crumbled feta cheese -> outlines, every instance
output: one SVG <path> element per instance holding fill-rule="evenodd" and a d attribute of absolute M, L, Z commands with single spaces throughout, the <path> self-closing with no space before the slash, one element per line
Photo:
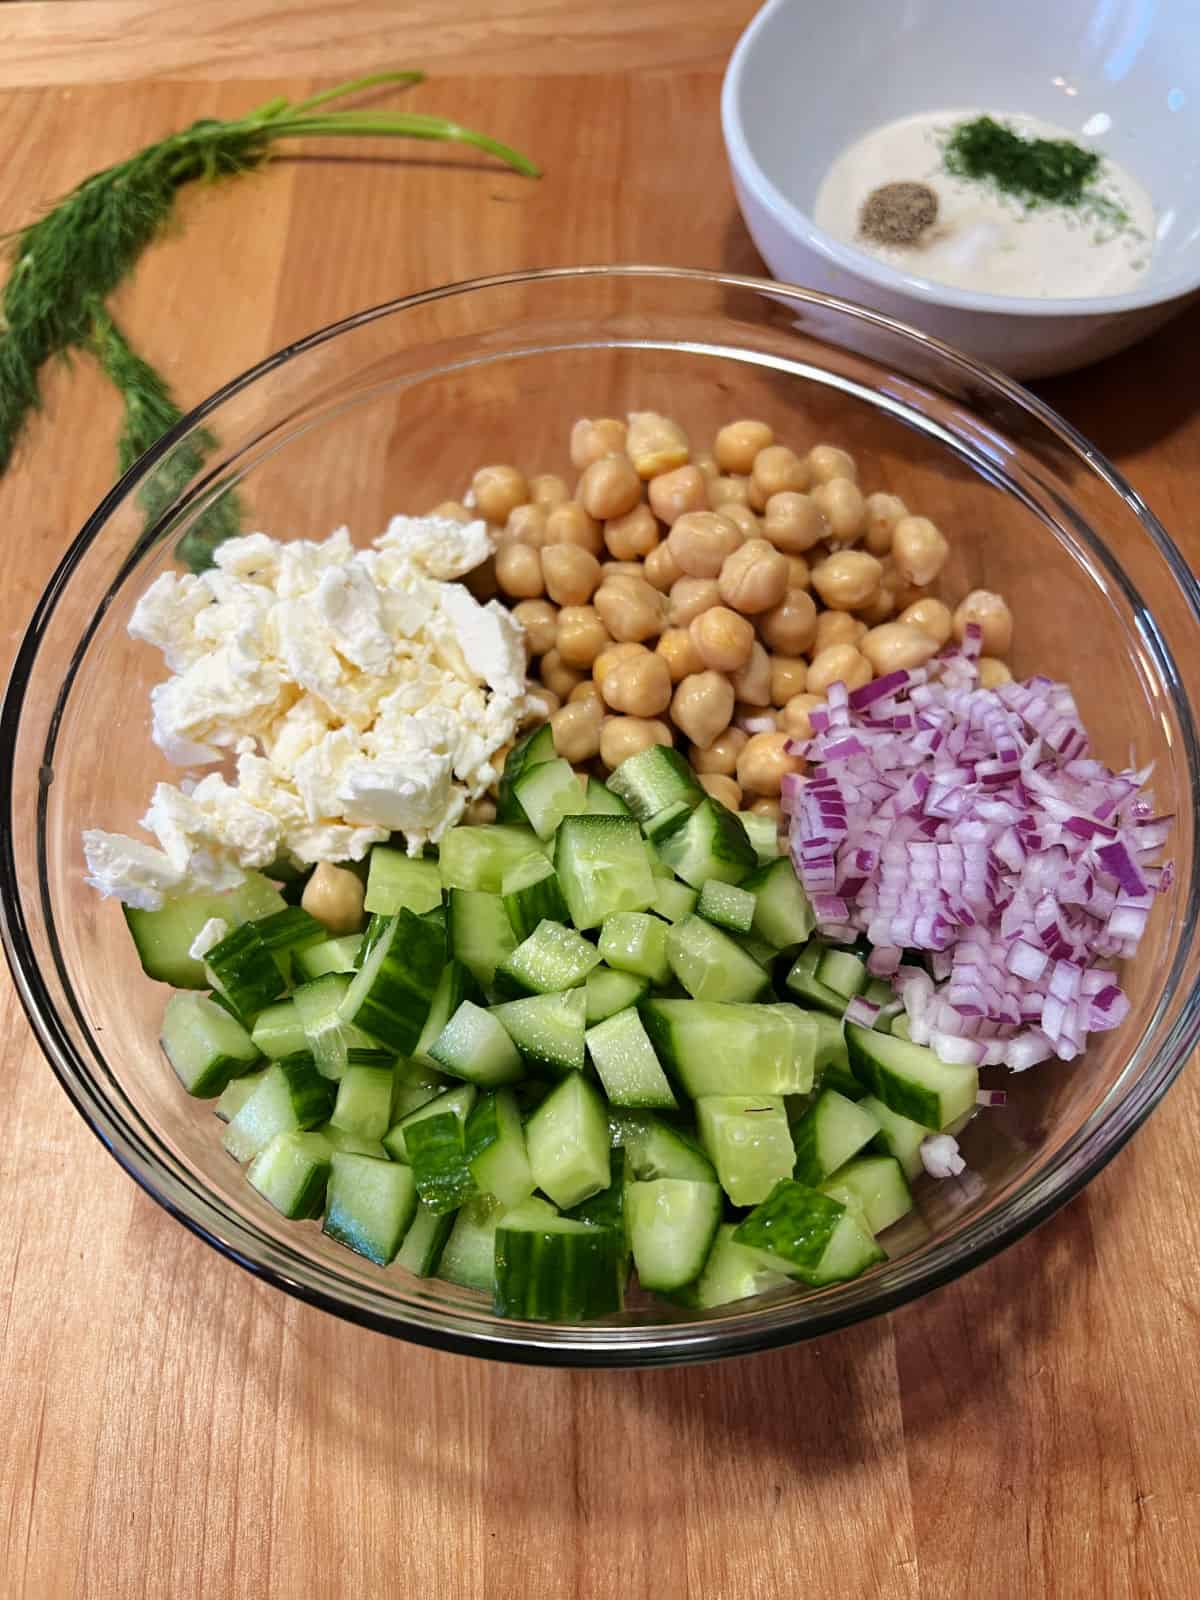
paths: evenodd
<path fill-rule="evenodd" d="M 443 580 L 458 578 L 481 564 L 494 548 L 485 520 L 480 519 L 464 524 L 449 518 L 396 516 L 392 518 L 385 532 L 376 542 L 380 549 L 397 552 L 430 577 Z"/>
<path fill-rule="evenodd" d="M 482 606 L 468 590 L 460 587 L 449 591 L 443 601 L 443 610 L 453 626 L 456 639 L 467 665 L 476 676 L 501 694 L 520 695 L 525 675 L 525 659 L 522 630 L 509 611 L 496 600 Z"/>
<path fill-rule="evenodd" d="M 920 1146 L 920 1156 L 926 1172 L 934 1178 L 943 1179 L 960 1175 L 965 1169 L 965 1162 L 959 1151 L 956 1139 L 947 1134 L 930 1134 L 923 1139 Z"/>
<path fill-rule="evenodd" d="M 106 897 L 115 895 L 130 906 L 151 911 L 161 909 L 166 895 L 180 888 L 184 879 L 164 851 L 125 836 L 94 829 L 85 831 L 83 837 L 88 883 Z"/>
<path fill-rule="evenodd" d="M 189 955 L 193 960 L 202 961 L 213 948 L 223 940 L 230 930 L 230 925 L 224 918 L 212 917 L 204 923 L 189 948 Z"/>

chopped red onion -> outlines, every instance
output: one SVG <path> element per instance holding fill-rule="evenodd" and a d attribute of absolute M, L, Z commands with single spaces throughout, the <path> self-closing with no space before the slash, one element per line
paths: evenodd
<path fill-rule="evenodd" d="M 957 1140 L 948 1134 L 929 1134 L 922 1140 L 919 1153 L 925 1170 L 930 1176 L 940 1179 L 956 1177 L 965 1170 L 966 1163 L 959 1151 Z"/>
<path fill-rule="evenodd" d="M 856 996 L 851 999 L 847 1005 L 844 1014 L 844 1020 L 855 1023 L 867 1028 L 873 1028 L 879 1016 L 880 1010 L 879 1006 L 861 996 Z"/>
<path fill-rule="evenodd" d="M 1007 1099 L 1007 1093 L 1003 1090 L 986 1089 L 977 1091 L 976 1104 L 985 1107 L 1002 1107 L 1006 1105 Z"/>

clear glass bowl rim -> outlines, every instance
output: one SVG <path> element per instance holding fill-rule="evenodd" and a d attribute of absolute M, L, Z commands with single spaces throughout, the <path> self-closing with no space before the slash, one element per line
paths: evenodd
<path fill-rule="evenodd" d="M 13 842 L 14 762 L 28 682 L 51 618 L 77 567 L 112 515 L 175 445 L 230 400 L 285 364 L 357 328 L 431 302 L 491 289 L 565 280 L 608 279 L 695 283 L 754 293 L 836 314 L 922 347 L 987 392 L 998 393 L 1049 431 L 1085 471 L 1102 480 L 1132 511 L 1173 577 L 1194 620 L 1200 623 L 1200 588 L 1180 550 L 1137 492 L 1109 461 L 1058 413 L 1005 375 L 902 322 L 835 297 L 753 276 L 647 264 L 532 269 L 459 281 L 391 300 L 338 320 L 277 351 L 216 390 L 135 463 L 96 507 L 63 557 L 38 601 L 15 656 L 0 713 L 0 933 L 17 991 L 37 1039 L 66 1095 L 106 1149 L 147 1194 L 206 1243 L 256 1276 L 309 1304 L 380 1332 L 438 1349 L 523 1363 L 591 1367 L 644 1367 L 705 1361 L 764 1350 L 818 1336 L 898 1308 L 981 1264 L 1045 1221 L 1072 1198 L 1112 1159 L 1156 1107 L 1200 1040 L 1200 972 L 1193 980 L 1170 1030 L 1138 1079 L 1116 1104 L 1078 1133 L 1003 1203 L 953 1240 L 920 1253 L 900 1282 L 885 1285 L 874 1276 L 845 1286 L 838 1299 L 804 1299 L 710 1321 L 640 1327 L 561 1328 L 477 1318 L 457 1307 L 408 1306 L 405 1313 L 298 1255 L 285 1255 L 224 1208 L 218 1198 L 184 1181 L 113 1111 L 72 1042 L 39 969 L 22 902 Z M 1177 676 L 1171 686 L 1172 704 L 1181 724 L 1193 786 L 1198 775 L 1196 727 Z M 154 543 L 179 504 L 168 508 L 128 554 L 131 563 Z M 52 943 L 54 936 L 40 831 L 37 886 Z M 74 678 L 78 651 L 64 679 L 64 692 Z M 1200 878 L 1200 861 L 1193 864 L 1193 893 Z"/>

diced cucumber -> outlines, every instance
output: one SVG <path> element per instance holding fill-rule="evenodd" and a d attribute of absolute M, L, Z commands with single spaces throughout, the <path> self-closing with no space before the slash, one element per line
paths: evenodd
<path fill-rule="evenodd" d="M 222 1139 L 223 1147 L 239 1161 L 248 1161 L 267 1145 L 277 1133 L 310 1129 L 327 1120 L 331 1103 L 330 1085 L 318 1073 L 310 1056 L 294 1056 L 274 1063 L 263 1073 L 257 1087 L 229 1123 Z"/>
<path fill-rule="evenodd" d="M 625 1218 L 625 1194 L 628 1186 L 625 1171 L 625 1152 L 621 1147 L 610 1150 L 610 1164 L 611 1182 L 607 1188 L 598 1192 L 565 1213 L 573 1219 L 615 1229 L 626 1241 L 626 1255 L 628 1255 L 627 1234 Z"/>
<path fill-rule="evenodd" d="M 873 1142 L 875 1148 L 896 1159 L 909 1183 L 920 1176 L 924 1168 L 919 1147 L 932 1130 L 895 1112 L 874 1096 L 868 1095 L 861 1103 L 879 1122 L 879 1130 Z"/>
<path fill-rule="evenodd" d="M 265 1066 L 262 1070 L 250 1073 L 245 1076 L 231 1079 L 219 1097 L 213 1109 L 216 1116 L 224 1122 L 229 1123 L 256 1090 L 265 1074 Z"/>
<path fill-rule="evenodd" d="M 514 793 L 516 783 L 525 771 L 541 763 L 552 761 L 557 755 L 550 723 L 544 723 L 523 736 L 514 744 L 507 757 L 498 783 L 497 815 L 500 823 L 523 823 L 525 819 Z"/>
<path fill-rule="evenodd" d="M 211 987 L 224 998 L 237 1016 L 249 1022 L 264 1008 L 283 993 L 287 981 L 284 968 L 264 942 L 255 923 L 245 923 L 234 929 L 209 950 L 205 958 L 205 970 Z"/>
<path fill-rule="evenodd" d="M 666 953 L 671 969 L 685 990 L 697 1000 L 708 1001 L 748 1002 L 757 999 L 769 986 L 769 976 L 758 962 L 748 954 L 726 933 L 699 915 L 691 915 L 670 927 L 666 934 Z"/>
<path fill-rule="evenodd" d="M 514 794 L 525 816 L 540 839 L 546 840 L 552 837 L 565 816 L 583 814 L 587 809 L 585 792 L 582 782 L 569 762 L 558 757 L 525 770 L 514 785 Z"/>
<path fill-rule="evenodd" d="M 361 1155 L 341 1151 L 332 1153 L 323 1232 L 381 1266 L 393 1261 L 416 1212 L 417 1196 L 413 1172 L 407 1167 Z"/>
<path fill-rule="evenodd" d="M 366 927 L 360 937 L 359 947 L 356 954 L 353 971 L 360 970 L 375 945 L 383 935 L 394 919 L 388 916 L 373 914 L 368 919 Z"/>
<path fill-rule="evenodd" d="M 848 1053 L 841 1019 L 820 1011 L 811 1010 L 806 1012 L 817 1032 L 817 1043 L 815 1061 L 815 1080 L 818 1087 L 834 1089 L 848 1099 L 861 1100 L 865 1093 L 865 1088 L 850 1070 Z"/>
<path fill-rule="evenodd" d="M 225 921 L 231 928 L 285 908 L 286 902 L 276 888 L 262 875 L 251 871 L 237 888 L 226 893 L 207 893 L 169 897 L 157 912 L 127 906 L 122 908 L 144 972 L 150 977 L 179 989 L 202 989 L 209 986 L 202 961 L 190 957 L 189 950 L 206 923 L 216 918 Z"/>
<path fill-rule="evenodd" d="M 294 958 L 299 953 L 327 940 L 328 934 L 323 924 L 299 906 L 286 906 L 284 909 L 254 921 L 253 925 L 263 946 L 274 955 L 287 981 L 291 979 Z"/>
<path fill-rule="evenodd" d="M 696 1309 L 710 1309 L 787 1286 L 790 1281 L 787 1275 L 767 1265 L 767 1258 L 760 1252 L 735 1242 L 735 1224 L 722 1223 L 718 1229 L 708 1258 L 698 1279 L 674 1297 L 681 1303 Z"/>
<path fill-rule="evenodd" d="M 617 1013 L 586 1031 L 586 1044 L 609 1101 L 616 1106 L 653 1109 L 676 1109 L 676 1101 L 636 1009 L 630 1008 Z"/>
<path fill-rule="evenodd" d="M 302 981 L 318 978 L 330 973 L 351 973 L 355 970 L 363 936 L 355 934 L 332 939 L 325 939 L 293 954 L 293 966 L 296 977 Z"/>
<path fill-rule="evenodd" d="M 598 815 L 566 817 L 558 830 L 555 843 L 555 863 L 573 924 L 581 930 L 600 926 L 606 918 L 619 911 L 644 911 L 655 901 L 655 882 L 648 853 L 636 822 L 632 818 Z"/>
<path fill-rule="evenodd" d="M 806 1077 L 802 1062 L 797 1062 L 792 1022 L 769 1006 L 688 1000 L 644 1000 L 639 1009 L 659 1060 L 693 1099 L 703 1095 L 740 1094 L 784 1095 L 798 1093 Z"/>
<path fill-rule="evenodd" d="M 342 1018 L 341 1008 L 354 980 L 347 974 L 328 974 L 294 989 L 292 997 L 297 1016 L 303 1027 L 306 1041 L 318 1068 L 327 1077 L 336 1081 L 342 1078 L 348 1068 L 350 1049 L 373 1048 L 374 1040 L 357 1027 Z"/>
<path fill-rule="evenodd" d="M 349 1065 L 339 1084 L 334 1109 L 330 1121 L 338 1128 L 366 1139 L 381 1140 L 391 1125 L 391 1112 L 393 1089 L 393 1070 L 389 1067 Z"/>
<path fill-rule="evenodd" d="M 395 1258 L 396 1264 L 416 1276 L 430 1276 L 436 1271 L 446 1242 L 454 1223 L 454 1215 L 435 1213 L 419 1201 L 414 1217 Z"/>
<path fill-rule="evenodd" d="M 455 1217 L 436 1269 L 436 1276 L 458 1286 L 491 1293 L 494 1281 L 495 1234 L 504 1209 L 491 1195 L 475 1195 L 461 1208 Z M 546 1203 L 546 1215 L 554 1216 L 554 1209 Z"/>
<path fill-rule="evenodd" d="M 167 1004 L 162 1022 L 161 1041 L 165 1054 L 187 1092 L 198 1097 L 215 1097 L 223 1091 L 231 1079 L 243 1075 L 260 1057 L 260 1052 L 250 1034 L 230 1015 L 206 996 L 187 992 L 174 994 Z"/>
<path fill-rule="evenodd" d="M 787 989 L 805 1005 L 821 1010 L 840 1020 L 845 1010 L 846 998 L 823 983 L 816 976 L 817 967 L 826 947 L 812 940 L 800 953 L 787 975 L 785 982 Z"/>
<path fill-rule="evenodd" d="M 516 947 L 517 940 L 500 894 L 453 888 L 448 893 L 448 940 L 451 957 L 463 963 L 485 990 L 491 990 L 496 969 Z"/>
<path fill-rule="evenodd" d="M 694 910 L 698 902 L 697 892 L 675 878 L 673 874 L 668 878 L 656 878 L 655 898 L 651 908 L 656 915 L 672 923 L 680 921 Z"/>
<path fill-rule="evenodd" d="M 352 1023 L 398 1054 L 411 1054 L 420 1036 L 445 960 L 445 942 L 440 930 L 405 909 L 390 921 L 352 981 L 340 1008 L 341 1021 Z"/>
<path fill-rule="evenodd" d="M 889 1031 L 895 1037 L 907 1041 L 911 1041 L 911 1032 L 910 1021 L 906 1013 L 901 1012 L 892 1019 Z"/>
<path fill-rule="evenodd" d="M 529 1068 L 535 1071 L 544 1070 L 557 1077 L 572 1072 L 582 1072 L 585 1062 L 586 997 L 582 986 L 561 992 L 502 1003 L 491 1008 L 491 1014 L 501 1022 Z"/>
<path fill-rule="evenodd" d="M 778 821 L 773 817 L 761 815 L 753 812 L 739 811 L 738 815 L 760 865 L 768 863 L 784 854 Z"/>
<path fill-rule="evenodd" d="M 503 903 L 516 940 L 525 940 L 544 919 L 561 923 L 567 921 L 568 913 L 555 870 L 548 858 L 539 855 L 529 857 L 508 870 L 504 876 L 502 890 Z"/>
<path fill-rule="evenodd" d="M 807 897 L 789 860 L 781 856 L 761 866 L 743 881 L 742 888 L 753 893 L 755 900 L 753 932 L 778 950 L 805 942 L 810 938 L 815 927 L 815 917 Z"/>
<path fill-rule="evenodd" d="M 815 976 L 819 982 L 848 1000 L 861 993 L 870 980 L 865 961 L 853 952 L 829 947 L 824 950 L 817 965 Z"/>
<path fill-rule="evenodd" d="M 521 1056 L 501 1021 L 494 1014 L 468 1000 L 461 1004 L 431 1047 L 431 1058 L 451 1076 L 486 1086 L 494 1086 L 517 1081 L 524 1073 Z"/>
<path fill-rule="evenodd" d="M 854 1278 L 887 1256 L 867 1231 L 858 1212 L 800 1183 L 789 1180 L 782 1182 L 736 1228 L 733 1241 L 764 1252 L 769 1261 L 813 1288 Z"/>
<path fill-rule="evenodd" d="M 737 816 L 711 797 L 706 797 L 674 830 L 656 839 L 656 848 L 661 858 L 682 879 L 699 890 L 710 879 L 737 884 L 757 865 L 755 853 Z"/>
<path fill-rule="evenodd" d="M 636 1181 L 628 1186 L 625 1198 L 629 1235 L 634 1261 L 643 1288 L 670 1294 L 700 1276 L 708 1257 L 722 1214 L 722 1195 L 718 1184 L 659 1178 L 649 1182 Z"/>
<path fill-rule="evenodd" d="M 625 802 L 633 816 L 643 822 L 675 803 L 685 803 L 690 809 L 704 800 L 704 792 L 686 759 L 671 746 L 654 745 L 622 761 L 609 777 L 607 786 Z"/>
<path fill-rule="evenodd" d="M 624 1240 L 616 1231 L 565 1217 L 544 1217 L 520 1207 L 502 1217 L 495 1234 L 493 1309 L 500 1315 L 535 1320 L 577 1322 L 614 1313 L 621 1308 L 624 1273 Z"/>
<path fill-rule="evenodd" d="M 412 1060 L 431 1066 L 435 1065 L 431 1049 L 451 1019 L 465 1000 L 479 1001 L 483 998 L 478 986 L 466 965 L 452 958 L 446 964 L 439 978 L 422 1030 L 412 1054 Z"/>
<path fill-rule="evenodd" d="M 815 1077 L 817 1053 L 820 1036 L 817 1017 L 797 1006 L 786 1003 L 771 1003 L 769 1009 L 786 1020 L 791 1028 L 793 1043 L 793 1075 L 799 1087 L 789 1093 L 806 1094 L 812 1089 Z"/>
<path fill-rule="evenodd" d="M 845 1035 L 851 1069 L 873 1094 L 893 1111 L 931 1128 L 941 1130 L 974 1108 L 978 1090 L 978 1070 L 972 1066 L 942 1062 L 931 1049 L 848 1022 Z"/>
<path fill-rule="evenodd" d="M 395 1062 L 391 1114 L 392 1125 L 446 1091 L 450 1086 L 445 1076 L 430 1063 L 402 1059 Z"/>
<path fill-rule="evenodd" d="M 323 1210 L 332 1154 L 331 1146 L 321 1132 L 279 1132 L 255 1157 L 247 1169 L 247 1181 L 278 1211 L 293 1220 L 319 1216 Z"/>
<path fill-rule="evenodd" d="M 561 1208 L 572 1207 L 610 1184 L 609 1129 L 604 1107 L 597 1090 L 579 1073 L 571 1073 L 556 1086 L 530 1118 L 526 1128 L 527 1151 L 536 1186 Z"/>
<path fill-rule="evenodd" d="M 623 1149 L 628 1173 L 633 1180 L 650 1182 L 660 1177 L 712 1184 L 717 1178 L 716 1169 L 702 1149 L 677 1128 L 652 1115 L 643 1113 L 614 1111 L 609 1114 L 610 1135 L 615 1149 Z"/>
<path fill-rule="evenodd" d="M 734 1206 L 754 1205 L 766 1198 L 777 1182 L 792 1175 L 795 1154 L 782 1097 L 761 1095 L 719 1095 L 699 1097 L 696 1104 L 699 1132 L 706 1152 L 715 1166 L 720 1183 Z"/>
<path fill-rule="evenodd" d="M 404 850 L 377 845 L 371 850 L 364 908 L 369 912 L 393 915 L 404 908 L 421 915 L 442 903 L 442 877 L 436 860 L 410 857 Z"/>
<path fill-rule="evenodd" d="M 619 912 L 608 917 L 602 924 L 598 944 L 599 954 L 611 968 L 638 976 L 657 984 L 664 984 L 671 974 L 667 954 L 667 923 L 644 912 Z"/>
<path fill-rule="evenodd" d="M 710 878 L 701 888 L 697 909 L 698 916 L 719 927 L 742 933 L 748 933 L 752 927 L 756 906 L 756 896 L 747 888 Z"/>
<path fill-rule="evenodd" d="M 586 812 L 591 815 L 607 815 L 626 816 L 630 815 L 629 808 L 622 799 L 597 778 L 588 777 L 586 787 Z"/>
<path fill-rule="evenodd" d="M 505 960 L 496 970 L 495 983 L 498 990 L 514 998 L 524 995 L 557 992 L 583 984 L 589 972 L 601 963 L 601 955 L 597 948 L 574 929 L 562 924 L 546 920 L 542 922 Z"/>
<path fill-rule="evenodd" d="M 861 1210 L 867 1227 L 873 1235 L 878 1235 L 912 1210 L 913 1201 L 905 1175 L 897 1159 L 886 1155 L 863 1155 L 852 1160 L 833 1174 L 820 1186 L 823 1193 L 852 1209 L 856 1204 Z"/>
<path fill-rule="evenodd" d="M 455 1115 L 464 1125 L 477 1096 L 475 1085 L 461 1084 L 438 1095 L 404 1117 L 388 1131 L 383 1140 L 386 1151 L 391 1159 L 402 1164 L 410 1164 L 407 1146 L 407 1133 L 414 1125 L 427 1118 L 449 1113 Z"/>
<path fill-rule="evenodd" d="M 465 889 L 500 894 L 504 873 L 517 863 L 532 854 L 545 853 L 535 833 L 529 827 L 501 824 L 485 824 L 474 826 L 459 825 L 448 830 L 443 836 L 439 850 L 439 865 L 443 886 L 448 889 Z"/>
<path fill-rule="evenodd" d="M 467 1119 L 465 1130 L 466 1155 L 470 1171 L 478 1190 L 492 1195 L 507 1208 L 519 1204 L 532 1195 L 535 1185 L 527 1151 L 524 1130 L 515 1098 L 511 1091 L 500 1090 L 480 1097 Z"/>
<path fill-rule="evenodd" d="M 656 840 L 675 830 L 687 819 L 694 808 L 694 804 L 681 800 L 677 800 L 642 821 L 642 828 L 650 847 L 654 848 Z M 668 873 L 674 870 L 664 864 L 665 869 Z"/>
<path fill-rule="evenodd" d="M 368 1138 L 338 1127 L 331 1122 L 325 1124 L 317 1130 L 326 1139 L 331 1149 L 370 1156 L 382 1160 L 388 1159 L 387 1151 L 380 1139 Z"/>
<path fill-rule="evenodd" d="M 586 1022 L 591 1026 L 631 1006 L 635 1006 L 649 992 L 650 982 L 631 973 L 614 971 L 600 966 L 589 974 L 585 984 Z"/>
<path fill-rule="evenodd" d="M 474 1192 L 475 1186 L 467 1160 L 464 1123 L 452 1110 L 416 1118 L 405 1130 L 405 1148 L 421 1201 L 438 1214 L 456 1210 Z"/>
<path fill-rule="evenodd" d="M 868 1144 L 879 1132 L 878 1120 L 859 1103 L 847 1099 L 831 1089 L 824 1089 L 791 1130 L 796 1153 L 794 1176 L 797 1182 L 816 1187 Z"/>

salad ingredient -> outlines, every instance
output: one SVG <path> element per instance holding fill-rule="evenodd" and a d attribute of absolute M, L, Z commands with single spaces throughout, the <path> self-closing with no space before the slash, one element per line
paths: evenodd
<path fill-rule="evenodd" d="M 989 179 L 1005 192 L 1032 204 L 1047 202 L 1076 207 L 1099 172 L 1102 160 L 1097 152 L 1085 149 L 1070 139 L 1027 138 L 987 115 L 956 124 L 945 144 L 944 161 L 950 173 L 974 179 Z"/>
<path fill-rule="evenodd" d="M 864 202 L 859 214 L 859 231 L 862 236 L 876 243 L 888 245 L 915 245 L 925 232 L 936 220 L 938 212 L 938 197 L 926 184 L 894 179 L 871 191 Z"/>
<path fill-rule="evenodd" d="M 320 862 L 305 885 L 301 899 L 302 908 L 325 926 L 332 935 L 357 933 L 363 925 L 365 889 L 357 873 L 328 862 Z"/>

